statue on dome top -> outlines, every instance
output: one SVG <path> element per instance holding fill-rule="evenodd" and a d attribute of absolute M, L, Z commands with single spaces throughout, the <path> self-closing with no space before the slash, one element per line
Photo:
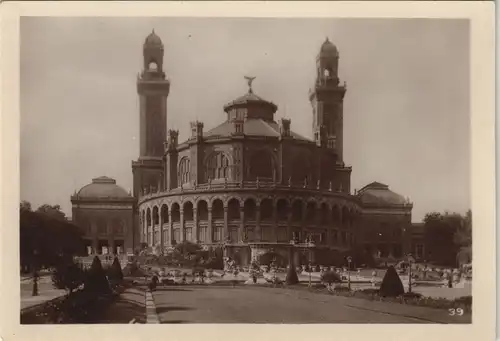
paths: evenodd
<path fill-rule="evenodd" d="M 248 88 L 249 86 L 249 91 L 247 92 L 252 93 L 253 93 L 252 84 L 252 83 L 255 79 L 256 77 L 245 76 L 243 77 L 247 80 Z"/>

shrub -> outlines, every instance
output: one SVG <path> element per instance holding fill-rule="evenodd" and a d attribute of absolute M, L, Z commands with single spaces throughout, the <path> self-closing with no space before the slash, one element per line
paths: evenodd
<path fill-rule="evenodd" d="M 52 274 L 52 280 L 53 286 L 59 289 L 63 289 L 67 290 L 69 295 L 71 295 L 75 289 L 84 283 L 86 273 L 81 264 L 76 263 L 72 260 L 64 260 L 55 266 L 54 272 Z"/>
<path fill-rule="evenodd" d="M 423 295 L 419 293 L 411 292 L 406 292 L 408 293 L 404 293 L 403 296 L 406 299 L 418 299 L 422 298 Z"/>
<path fill-rule="evenodd" d="M 114 284 L 118 284 L 122 282 L 124 277 L 123 274 L 122 270 L 121 265 L 117 257 L 115 257 L 113 262 L 109 270 L 109 280 Z"/>
<path fill-rule="evenodd" d="M 122 269 L 122 273 L 125 275 L 123 276 L 134 277 L 144 277 L 145 273 L 141 270 L 136 261 L 135 260 L 134 262 L 127 264 L 123 270 Z"/>
<path fill-rule="evenodd" d="M 404 288 L 400 278 L 393 266 L 390 266 L 386 272 L 379 290 L 380 296 L 385 297 L 396 297 L 404 294 Z"/>
<path fill-rule="evenodd" d="M 110 289 L 108 280 L 107 280 L 105 272 L 100 261 L 99 257 L 95 256 L 92 263 L 91 267 L 86 277 L 84 289 L 88 292 L 93 293 L 94 296 L 99 296 L 108 294 L 111 292 Z"/>
<path fill-rule="evenodd" d="M 463 296 L 454 300 L 455 303 L 467 305 L 471 306 L 472 304 L 472 296 Z"/>
<path fill-rule="evenodd" d="M 295 267 L 292 265 L 291 264 L 288 268 L 288 269 L 285 281 L 287 285 L 293 285 L 299 283 L 299 281 L 297 273 Z"/>
<path fill-rule="evenodd" d="M 360 293 L 368 295 L 378 295 L 379 293 L 379 289 L 373 288 L 369 288 L 365 289 L 359 290 Z"/>
<path fill-rule="evenodd" d="M 325 283 L 329 286 L 330 286 L 334 283 L 341 283 L 342 281 L 340 275 L 333 271 L 326 271 L 321 274 L 321 282 Z"/>

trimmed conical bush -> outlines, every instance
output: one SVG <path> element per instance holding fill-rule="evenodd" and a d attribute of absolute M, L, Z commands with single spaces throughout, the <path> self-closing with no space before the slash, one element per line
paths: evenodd
<path fill-rule="evenodd" d="M 121 265 L 118 258 L 116 256 L 111 266 L 109 279 L 115 281 L 113 282 L 118 282 L 118 283 L 123 281 L 123 274 L 122 270 Z"/>
<path fill-rule="evenodd" d="M 399 296 L 404 294 L 404 287 L 401 280 L 394 267 L 390 266 L 386 272 L 381 285 L 379 292 L 380 296 L 385 297 L 394 297 Z"/>
<path fill-rule="evenodd" d="M 97 296 L 110 293 L 110 289 L 108 279 L 106 278 L 106 274 L 103 268 L 99 257 L 95 256 L 89 271 L 85 284 L 85 290 L 93 295 Z"/>

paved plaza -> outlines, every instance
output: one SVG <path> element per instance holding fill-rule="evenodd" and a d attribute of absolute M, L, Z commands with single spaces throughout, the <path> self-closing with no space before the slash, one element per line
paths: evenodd
<path fill-rule="evenodd" d="M 465 316 L 450 318 L 446 310 L 442 310 L 391 303 L 379 302 L 372 302 L 367 300 L 326 295 L 306 291 L 283 288 L 269 288 L 246 286 L 228 287 L 214 286 L 210 287 L 185 286 L 160 288 L 153 294 L 160 323 L 339 323 L 470 323 L 470 316 Z"/>

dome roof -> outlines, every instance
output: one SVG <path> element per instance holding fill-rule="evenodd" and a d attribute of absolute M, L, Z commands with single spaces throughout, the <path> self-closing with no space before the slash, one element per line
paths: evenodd
<path fill-rule="evenodd" d="M 227 111 L 234 107 L 244 107 L 252 105 L 257 105 L 269 107 L 274 113 L 277 109 L 277 106 L 273 103 L 266 100 L 254 94 L 252 90 L 249 90 L 249 92 L 242 96 L 241 96 L 229 103 L 224 106 L 224 110 Z"/>
<path fill-rule="evenodd" d="M 325 41 L 322 45 L 320 51 L 320 55 L 330 56 L 331 55 L 338 56 L 338 50 L 336 46 L 332 43 L 330 42 L 328 38 L 327 37 Z"/>
<path fill-rule="evenodd" d="M 105 176 L 103 176 L 96 178 L 92 179 L 92 183 L 89 184 L 81 188 L 77 195 L 78 197 L 93 198 L 127 198 L 132 197 L 124 189 L 116 184 L 116 180 Z"/>
<path fill-rule="evenodd" d="M 364 187 L 358 192 L 358 196 L 364 204 L 384 206 L 397 205 L 405 205 L 408 201 L 401 195 L 389 190 L 389 186 L 378 182 L 373 182 L 368 185 Z"/>
<path fill-rule="evenodd" d="M 244 134 L 248 136 L 271 137 L 280 137 L 280 127 L 278 123 L 273 121 L 270 121 L 258 118 L 252 118 L 244 121 L 243 126 Z M 230 137 L 233 129 L 231 122 L 226 121 L 205 133 L 206 137 Z M 294 139 L 306 141 L 311 141 L 311 140 L 296 133 L 291 130 L 290 134 Z"/>
<path fill-rule="evenodd" d="M 159 36 L 153 30 L 152 33 L 149 34 L 146 39 L 144 45 L 161 46 L 163 46 L 163 44 Z"/>

